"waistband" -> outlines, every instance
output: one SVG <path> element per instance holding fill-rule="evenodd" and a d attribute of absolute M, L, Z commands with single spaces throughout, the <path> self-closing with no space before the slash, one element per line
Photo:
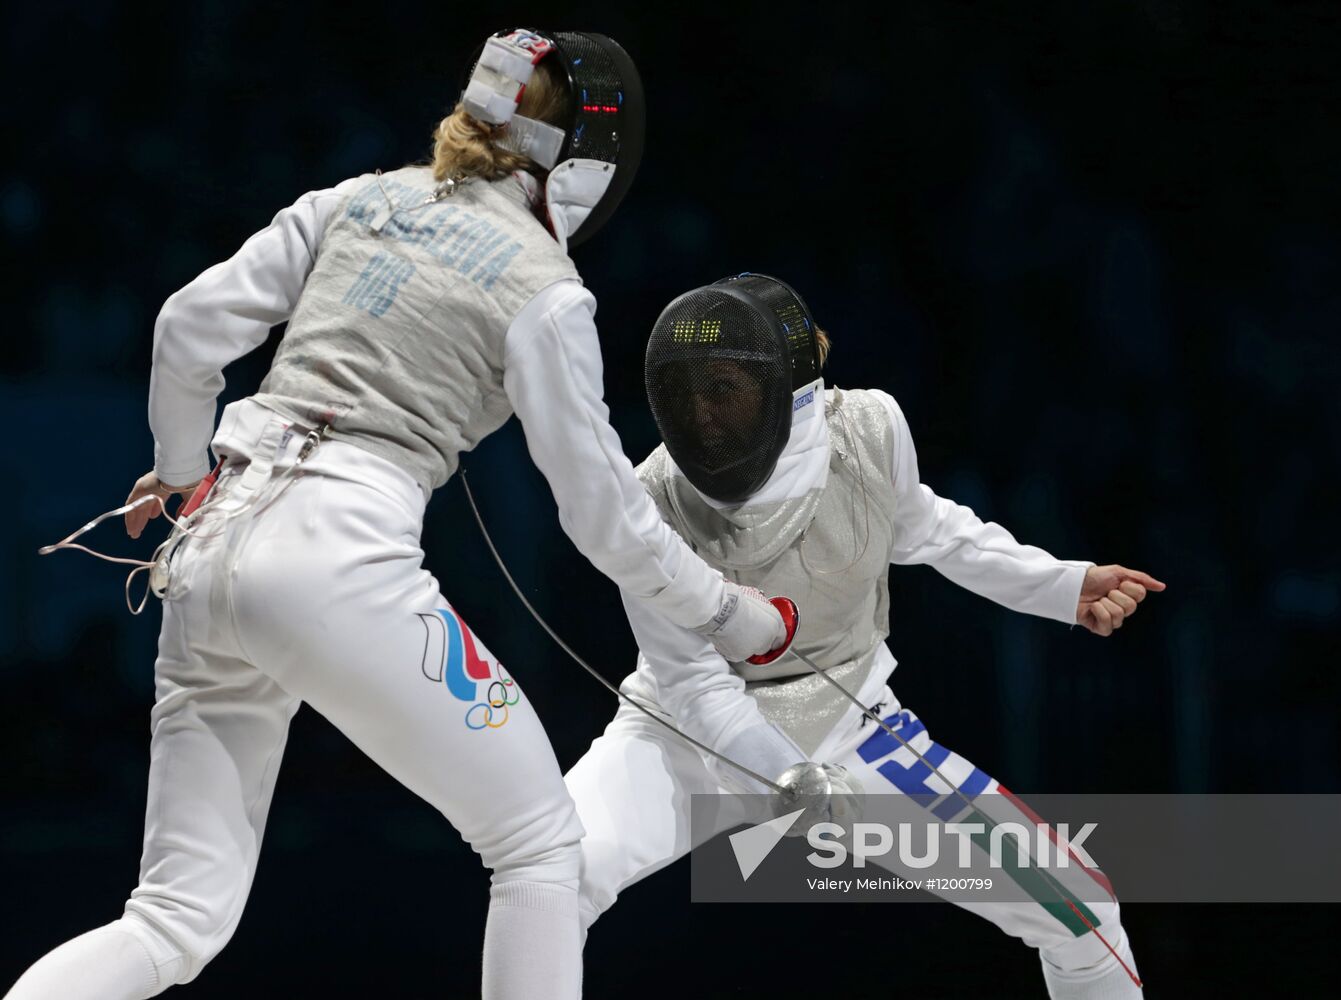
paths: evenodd
<path fill-rule="evenodd" d="M 211 442 L 213 453 L 229 467 L 244 464 L 264 478 L 295 465 L 314 428 L 307 426 L 263 405 L 250 397 L 230 404 L 224 409 L 218 429 Z M 365 484 L 399 502 L 421 517 L 428 499 L 413 476 L 390 461 L 347 441 L 322 439 L 303 461 L 303 471 Z M 244 485 L 248 474 L 245 469 L 242 473 Z"/>

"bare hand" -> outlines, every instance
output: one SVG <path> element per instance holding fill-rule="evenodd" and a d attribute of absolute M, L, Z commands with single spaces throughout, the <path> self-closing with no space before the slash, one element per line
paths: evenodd
<path fill-rule="evenodd" d="M 169 497 L 175 494 L 188 498 L 195 489 L 198 483 L 181 486 L 171 486 L 161 483 L 155 473 L 151 471 L 138 479 L 125 503 L 129 504 L 147 496 L 155 496 L 158 500 L 146 501 L 125 515 L 125 520 L 127 532 L 131 538 L 138 538 L 149 521 L 159 516 L 164 510 L 164 505 Z"/>
<path fill-rule="evenodd" d="M 1166 590 L 1166 585 L 1143 572 L 1129 569 L 1115 564 L 1091 567 L 1087 570 L 1077 610 L 1076 622 L 1099 636 L 1109 636 L 1136 612 L 1138 604 L 1145 599 L 1148 592 L 1160 592 Z"/>

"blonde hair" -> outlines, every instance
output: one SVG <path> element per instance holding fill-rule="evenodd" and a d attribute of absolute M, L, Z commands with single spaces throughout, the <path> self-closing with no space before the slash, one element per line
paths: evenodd
<path fill-rule="evenodd" d="M 520 169 L 539 174 L 545 170 L 528 157 L 495 146 L 493 141 L 506 126 L 495 126 L 480 121 L 469 114 L 459 102 L 451 114 L 441 120 L 435 130 L 432 164 L 435 181 L 476 177 L 488 180 L 499 179 Z M 566 101 L 566 85 L 553 65 L 546 61 L 536 66 L 531 79 L 525 88 L 516 113 L 562 127 Z"/>
<path fill-rule="evenodd" d="M 816 325 L 815 330 L 817 348 L 819 356 L 819 362 L 821 369 L 825 364 L 830 351 L 831 344 L 829 336 L 825 330 Z"/>

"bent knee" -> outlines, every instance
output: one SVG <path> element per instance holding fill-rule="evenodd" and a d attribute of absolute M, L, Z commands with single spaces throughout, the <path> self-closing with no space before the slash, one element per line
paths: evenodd
<path fill-rule="evenodd" d="M 494 863 L 491 881 L 494 887 L 512 882 L 534 882 L 562 884 L 577 889 L 581 865 L 581 852 L 578 839 L 574 837 L 557 843 L 515 850 Z"/>
<path fill-rule="evenodd" d="M 575 890 L 581 865 L 581 841 L 585 832 L 571 801 L 562 785 L 558 786 L 545 808 L 537 811 L 525 821 L 498 825 L 485 843 L 472 839 L 472 844 L 492 871 L 492 883 L 496 885 L 517 881 L 569 883 Z"/>
<path fill-rule="evenodd" d="M 1090 968 L 1110 957 L 1114 950 L 1119 950 L 1125 936 L 1120 923 L 1119 906 L 1115 900 L 1109 903 L 1089 904 L 1091 910 L 1098 919 L 1095 927 L 1078 936 L 1043 945 L 1039 950 L 1042 957 L 1052 967 L 1065 972 L 1077 971 Z"/>
<path fill-rule="evenodd" d="M 142 943 L 152 959 L 163 987 L 183 984 L 194 980 L 208 963 L 219 954 L 231 939 L 240 919 L 241 905 L 216 908 L 157 894 L 137 894 L 127 903 L 125 912 L 118 924 Z"/>
<path fill-rule="evenodd" d="M 631 879 L 627 854 L 619 846 L 589 835 L 582 843 L 581 856 L 581 870 L 579 886 L 579 910 L 584 931 L 614 904 L 621 890 Z"/>

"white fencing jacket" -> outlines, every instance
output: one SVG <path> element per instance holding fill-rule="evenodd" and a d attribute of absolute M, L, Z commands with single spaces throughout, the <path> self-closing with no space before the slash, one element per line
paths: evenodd
<path fill-rule="evenodd" d="M 687 629 L 703 625 L 718 612 L 724 586 L 721 574 L 694 556 L 661 519 L 624 454 L 602 398 L 602 360 L 595 322 L 596 299 L 573 277 L 546 284 L 516 312 L 492 355 L 502 359 L 502 391 L 522 423 L 531 455 L 548 482 L 558 505 L 561 524 L 580 551 L 626 592 L 649 603 L 670 621 Z M 321 252 L 323 235 L 354 197 L 376 179 L 366 175 L 305 196 L 278 214 L 270 225 L 250 238 L 232 258 L 211 268 L 167 300 L 155 327 L 148 416 L 155 439 L 155 471 L 163 482 L 173 485 L 193 484 L 209 471 L 206 449 L 214 428 L 216 399 L 223 386 L 223 367 L 263 343 L 274 325 L 287 321 L 299 306 L 307 280 Z M 508 197 L 524 197 L 524 185 L 510 177 L 492 184 L 507 186 Z M 496 380 L 498 372 L 471 372 L 461 376 Z M 432 485 L 417 475 L 426 493 Z"/>
<path fill-rule="evenodd" d="M 909 424 L 892 396 L 877 390 L 841 392 L 828 390 L 825 418 L 796 423 L 773 475 L 753 498 L 728 509 L 704 499 L 719 517 L 698 516 L 684 525 L 699 554 L 740 583 L 815 596 L 817 591 L 846 592 L 867 575 L 872 590 L 883 585 L 889 565 L 927 564 L 962 587 L 1014 610 L 1074 625 L 1088 561 L 1059 560 L 1040 548 L 1019 543 L 1002 525 L 981 520 L 970 508 L 936 495 L 921 479 Z M 626 599 L 626 609 L 640 647 L 637 671 L 623 682 L 627 694 L 660 707 L 685 733 L 771 778 L 805 757 L 803 745 L 821 759 L 826 740 L 809 733 L 805 711 L 791 705 L 772 723 L 746 687 L 760 681 L 802 684 L 814 677 L 798 662 L 786 656 L 771 669 L 729 664 L 701 637 L 671 627 L 655 610 Z M 832 552 L 813 546 L 794 523 L 779 537 L 749 538 L 752 510 L 763 512 L 765 524 L 790 523 L 789 505 L 811 503 L 827 490 L 854 490 L 850 471 L 835 480 L 831 467 L 834 447 L 845 450 L 839 461 L 851 464 L 867 447 L 880 448 L 862 465 L 872 496 L 871 533 L 879 539 L 840 581 L 825 582 L 806 567 L 842 567 L 852 558 L 845 541 Z M 879 600 L 875 632 L 852 625 L 851 633 L 870 634 L 873 648 L 855 657 L 864 669 L 852 675 L 853 691 L 868 707 L 877 701 L 897 663 L 883 640 L 888 633 L 887 603 Z M 639 473 L 664 506 L 668 490 L 693 490 L 661 447 L 639 467 Z M 832 638 L 811 651 L 821 669 L 832 670 L 855 658 L 841 638 Z M 869 593 L 851 594 L 851 608 L 829 608 L 829 632 L 849 613 L 860 616 L 869 611 Z M 863 506 L 845 496 L 826 517 L 862 519 Z M 762 553 L 755 564 L 716 562 L 725 550 Z M 855 705 L 839 715 L 825 715 L 832 733 L 856 721 Z M 760 791 L 715 761 L 707 762 L 728 783 Z M 831 701 L 833 692 L 824 684 L 812 684 L 820 700 Z M 719 524 L 722 537 L 703 537 L 704 525 Z M 858 405 L 860 412 L 845 416 L 838 410 Z M 822 599 L 811 608 L 824 616 Z M 767 513 L 780 509 L 784 515 L 769 519 Z"/>

